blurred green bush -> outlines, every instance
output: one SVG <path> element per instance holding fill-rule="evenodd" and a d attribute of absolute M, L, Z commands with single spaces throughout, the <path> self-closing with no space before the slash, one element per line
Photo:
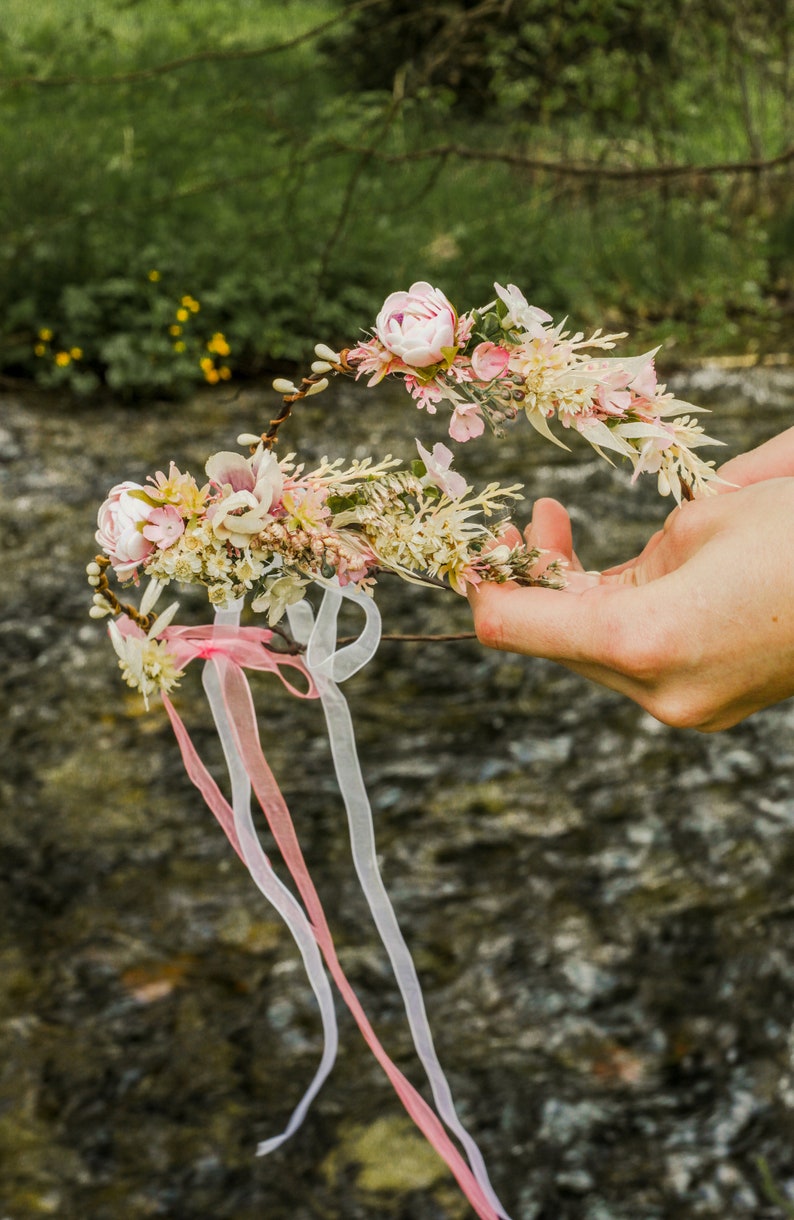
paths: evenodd
<path fill-rule="evenodd" d="M 6 165 L 0 188 L 0 370 L 87 394 L 105 386 L 128 399 L 180 393 L 201 382 L 248 376 L 310 358 L 313 341 L 354 342 L 386 293 L 417 278 L 432 279 L 463 308 L 489 299 L 493 279 L 516 281 L 539 304 L 579 325 L 630 326 L 655 342 L 668 337 L 681 351 L 775 349 L 787 342 L 794 300 L 792 159 L 769 171 L 647 176 L 654 166 L 760 163 L 783 153 L 790 138 L 791 54 L 782 1 L 663 0 L 484 0 L 415 7 L 398 0 L 370 0 L 352 5 L 304 0 L 97 1 L 89 7 L 75 0 L 6 0 L 0 43 L 0 132 Z M 180 324 L 185 298 L 200 303 Z"/>

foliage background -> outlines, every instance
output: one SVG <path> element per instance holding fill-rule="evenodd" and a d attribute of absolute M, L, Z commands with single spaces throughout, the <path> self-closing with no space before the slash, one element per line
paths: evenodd
<path fill-rule="evenodd" d="M 794 303 L 794 150 L 791 146 L 792 10 L 790 0 L 450 0 L 430 7 L 399 0 L 191 0 L 5 0 L 0 43 L 0 136 L 6 159 L 0 194 L 0 370 L 88 394 L 105 385 L 128 399 L 179 392 L 202 380 L 247 376 L 307 358 L 319 338 L 337 345 L 355 339 L 387 292 L 421 277 L 438 283 L 461 308 L 489 299 L 493 279 L 517 282 L 536 303 L 581 325 L 622 326 L 682 357 L 703 352 L 780 353 L 789 344 Z"/>

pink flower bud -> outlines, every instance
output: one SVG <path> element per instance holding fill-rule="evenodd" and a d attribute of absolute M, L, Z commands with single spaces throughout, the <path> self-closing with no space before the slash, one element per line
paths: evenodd
<path fill-rule="evenodd" d="M 510 355 L 509 350 L 490 341 L 486 341 L 479 344 L 474 350 L 471 357 L 472 368 L 477 378 L 482 381 L 488 382 L 505 375 L 508 370 Z"/>

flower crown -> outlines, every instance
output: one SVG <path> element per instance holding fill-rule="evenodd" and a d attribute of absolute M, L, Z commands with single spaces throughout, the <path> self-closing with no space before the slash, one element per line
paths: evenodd
<path fill-rule="evenodd" d="M 244 434 L 237 439 L 249 452 L 220 451 L 207 459 L 203 484 L 172 464 L 143 483 L 123 482 L 114 487 L 100 509 L 97 538 L 103 553 L 90 566 L 94 618 L 124 612 L 147 629 L 145 655 L 111 631 L 126 680 L 147 696 L 158 688 L 171 689 L 178 675 L 157 635 L 172 621 L 150 615 L 161 588 L 172 582 L 205 585 L 211 605 L 219 608 L 243 598 L 274 627 L 314 582 L 334 578 L 372 592 L 379 572 L 391 572 L 411 582 L 445 584 L 460 594 L 483 580 L 562 587 L 566 581 L 560 563 L 542 564 L 539 551 L 501 544 L 490 522 L 521 496 L 521 486 L 491 483 L 478 493 L 452 467 L 452 451 L 439 441 L 429 450 L 417 440 L 418 457 L 406 466 L 395 458 L 323 461 L 308 472 L 292 453 L 278 461 L 272 451 L 279 428 L 297 400 L 325 390 L 330 372 L 353 374 L 375 387 L 388 376 L 400 376 L 414 401 L 433 416 L 442 403 L 451 408 L 449 435 L 459 443 L 480 435 L 487 424 L 499 435 L 521 412 L 541 435 L 561 446 L 549 425 L 552 420 L 581 435 L 605 458 L 605 449 L 629 459 L 635 479 L 643 471 L 655 473 L 660 492 L 680 499 L 713 490 L 714 463 L 702 461 L 695 451 L 710 440 L 693 417 L 699 408 L 680 401 L 657 382 L 653 351 L 632 358 L 603 357 L 624 335 L 569 334 L 513 286 L 495 285 L 496 300 L 460 315 L 438 288 L 421 281 L 386 298 L 370 338 L 340 353 L 318 344 L 311 375 L 300 386 L 280 378 L 273 385 L 285 396 L 282 411 L 263 435 Z M 153 581 L 140 610 L 122 604 L 111 590 L 105 571 L 109 565 L 121 582 Z"/>
<path fill-rule="evenodd" d="M 367 377 L 370 386 L 396 374 L 419 406 L 434 415 L 442 403 L 451 408 L 449 432 L 456 441 L 470 440 L 489 426 L 499 433 L 522 412 L 537 431 L 559 445 L 549 422 L 579 433 L 605 457 L 605 449 L 629 458 L 635 472 L 655 472 L 660 492 L 679 499 L 714 490 L 715 470 L 694 451 L 707 441 L 689 406 L 657 384 L 652 353 L 626 359 L 604 357 L 622 335 L 569 335 L 514 288 L 495 285 L 496 301 L 460 316 L 441 291 L 421 282 L 386 299 L 370 338 L 340 353 L 320 344 L 312 371 L 299 385 L 279 380 L 283 406 L 264 432 L 237 437 L 247 452 L 219 451 L 206 461 L 203 482 L 172 464 L 142 484 L 126 481 L 115 486 L 99 510 L 97 537 L 102 552 L 87 566 L 95 619 L 111 615 L 109 629 L 124 679 L 147 699 L 158 691 L 190 776 L 262 893 L 285 920 L 300 951 L 321 1017 L 325 1046 L 318 1070 L 283 1132 L 259 1144 L 260 1154 L 274 1150 L 297 1129 L 334 1063 L 338 1032 L 329 975 L 412 1119 L 446 1162 L 481 1220 L 505 1220 L 508 1215 L 491 1186 L 481 1152 L 458 1116 L 435 1050 L 417 975 L 381 879 L 370 808 L 358 762 L 350 714 L 339 686 L 373 656 L 381 636 L 373 588 L 381 571 L 461 592 L 483 580 L 563 587 L 564 567 L 521 545 L 507 546 L 491 523 L 520 495 L 520 488 L 492 483 L 477 492 L 452 467 L 452 452 L 440 441 L 430 450 L 417 440 L 418 457 L 406 466 L 397 459 L 327 460 L 307 471 L 292 453 L 278 460 L 272 451 L 280 428 L 297 401 L 326 389 L 330 372 Z M 287 806 L 264 756 L 246 674 L 248 670 L 270 671 L 299 697 L 321 700 L 336 774 L 346 810 L 355 869 L 399 986 L 414 1044 L 432 1093 L 434 1108 L 389 1058 L 344 973 Z M 168 695 L 189 663 L 203 660 L 203 684 L 228 766 L 230 800 L 207 769 Z M 171 582 L 205 585 L 216 619 L 198 627 L 172 625 L 178 603 L 153 616 L 159 593 Z M 253 791 L 292 879 L 295 893 L 277 877 L 260 843 L 250 806 Z M 337 615 L 345 598 L 364 613 L 364 628 L 352 643 L 337 642 Z M 139 607 L 122 603 L 108 581 L 109 568 L 123 585 L 149 581 Z M 267 616 L 267 628 L 239 625 L 243 600 Z M 312 584 L 323 593 L 317 613 L 304 596 Z M 291 684 L 295 670 L 302 674 L 303 687 Z"/>

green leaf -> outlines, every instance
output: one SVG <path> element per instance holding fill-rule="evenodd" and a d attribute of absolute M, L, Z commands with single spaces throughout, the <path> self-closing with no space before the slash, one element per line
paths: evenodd
<path fill-rule="evenodd" d="M 144 489 L 134 490 L 127 493 L 130 497 L 138 499 L 152 507 L 156 507 L 162 502 L 155 499 L 148 493 Z M 140 522 L 139 524 L 141 529 L 146 522 Z"/>
<path fill-rule="evenodd" d="M 358 506 L 362 502 L 361 497 L 354 495 L 350 495 L 346 496 L 337 494 L 328 495 L 327 502 L 327 506 L 334 515 L 351 510 Z"/>

